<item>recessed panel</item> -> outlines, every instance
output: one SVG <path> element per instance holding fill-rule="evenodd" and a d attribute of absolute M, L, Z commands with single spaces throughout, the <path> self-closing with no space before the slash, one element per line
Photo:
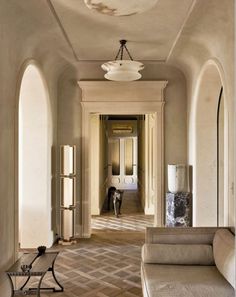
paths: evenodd
<path fill-rule="evenodd" d="M 112 175 L 120 175 L 120 140 L 118 139 L 113 139 L 111 145 L 112 167 Z"/>
<path fill-rule="evenodd" d="M 125 141 L 125 175 L 133 175 L 133 139 L 131 138 L 126 138 Z"/>

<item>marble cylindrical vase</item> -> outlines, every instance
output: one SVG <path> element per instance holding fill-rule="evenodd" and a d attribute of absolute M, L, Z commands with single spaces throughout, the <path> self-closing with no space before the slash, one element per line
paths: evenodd
<path fill-rule="evenodd" d="M 186 191 L 186 165 L 182 164 L 171 164 L 169 165 L 168 166 L 168 189 L 171 193 L 175 193 L 182 192 Z"/>

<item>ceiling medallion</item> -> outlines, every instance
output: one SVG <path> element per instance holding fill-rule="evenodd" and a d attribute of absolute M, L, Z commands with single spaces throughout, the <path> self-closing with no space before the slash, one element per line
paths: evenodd
<path fill-rule="evenodd" d="M 88 8 L 96 11 L 100 13 L 105 14 L 112 16 L 127 16 L 136 14 L 141 13 L 152 8 L 157 2 L 159 0 L 84 0 L 84 1 Z"/>
<path fill-rule="evenodd" d="M 104 76 L 106 79 L 114 81 L 132 81 L 137 80 L 141 78 L 141 74 L 138 72 L 141 71 L 144 67 L 145 66 L 141 63 L 142 62 L 134 61 L 129 52 L 126 46 L 126 40 L 120 40 L 120 47 L 116 56 L 115 60 L 106 62 L 107 63 L 102 64 L 102 69 L 107 72 Z M 131 60 L 123 60 L 124 50 L 126 51 L 130 59 Z"/>

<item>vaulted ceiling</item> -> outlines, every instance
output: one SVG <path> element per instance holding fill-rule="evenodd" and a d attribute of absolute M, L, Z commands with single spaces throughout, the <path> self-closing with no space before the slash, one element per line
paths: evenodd
<path fill-rule="evenodd" d="M 233 43 L 233 32 L 231 24 L 233 20 L 233 0 L 159 0 L 153 8 L 142 13 L 125 17 L 117 17 L 100 14 L 87 8 L 83 0 L 47 0 L 43 1 L 35 0 L 0 0 L 0 23 L 6 28 L 5 47 L 11 40 L 18 45 L 18 56 L 22 56 L 23 60 L 30 57 L 48 64 L 52 70 L 60 76 L 68 69 L 76 79 L 104 79 L 104 72 L 101 68 L 102 62 L 114 59 L 119 47 L 119 39 L 128 39 L 127 45 L 134 59 L 144 62 L 145 68 L 142 72 L 143 79 L 159 79 L 161 69 L 175 67 L 184 73 L 187 78 L 189 74 L 189 67 L 197 67 L 203 63 L 206 56 L 210 56 L 217 48 L 219 53 L 220 44 L 218 34 L 221 34 L 222 43 L 228 44 L 231 39 Z"/>
<path fill-rule="evenodd" d="M 131 53 L 135 59 L 145 61 L 145 60 L 166 62 L 171 54 L 173 48 L 194 5 L 195 0 L 159 0 L 154 8 L 143 13 L 125 17 L 115 17 L 102 14 L 88 9 L 82 0 L 49 0 L 50 5 L 69 45 L 73 50 L 75 58 L 79 61 L 88 61 L 109 60 L 114 59 L 118 49 L 120 39 L 128 39 L 127 45 Z"/>

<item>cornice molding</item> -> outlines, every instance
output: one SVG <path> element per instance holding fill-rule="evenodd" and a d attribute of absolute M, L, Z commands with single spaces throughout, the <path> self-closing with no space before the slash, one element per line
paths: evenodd
<path fill-rule="evenodd" d="M 164 90 L 167 85 L 168 81 L 162 80 L 164 81 L 142 81 L 122 82 L 100 81 L 78 81 L 78 84 L 82 91 L 82 102 L 123 102 L 121 101 L 130 102 L 164 102 Z"/>

